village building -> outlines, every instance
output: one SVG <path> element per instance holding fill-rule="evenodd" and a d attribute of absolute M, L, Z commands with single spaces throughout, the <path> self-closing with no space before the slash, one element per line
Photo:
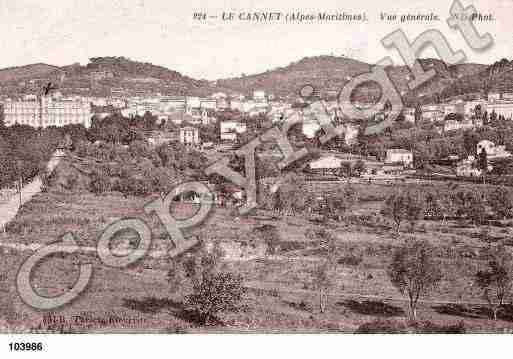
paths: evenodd
<path fill-rule="evenodd" d="M 412 152 L 407 150 L 401 149 L 389 149 L 386 151 L 386 155 L 385 164 L 401 164 L 405 167 L 412 167 L 413 163 L 413 156 Z"/>
<path fill-rule="evenodd" d="M 190 126 L 185 126 L 187 127 L 181 127 L 179 131 L 179 141 L 183 144 L 191 146 L 196 146 L 200 144 L 199 132 L 198 128 Z"/>
<path fill-rule="evenodd" d="M 325 174 L 329 173 L 333 174 L 339 171 L 343 162 L 342 159 L 334 155 L 322 157 L 309 163 L 309 169 L 313 172 Z"/>
<path fill-rule="evenodd" d="M 231 141 L 233 142 L 237 140 L 237 135 L 246 132 L 247 128 L 246 123 L 241 121 L 233 120 L 226 120 L 220 122 L 220 139 L 223 141 Z"/>
<path fill-rule="evenodd" d="M 497 145 L 493 142 L 488 140 L 481 140 L 476 146 L 476 150 L 478 155 L 484 150 L 486 153 L 489 160 L 493 159 L 502 158 L 506 158 L 511 156 L 511 153 L 505 150 L 505 145 Z"/>
<path fill-rule="evenodd" d="M 468 158 L 461 161 L 457 164 L 456 170 L 456 174 L 457 176 L 468 177 L 477 177 L 481 175 L 481 171 L 476 165 L 474 156 L 468 156 Z"/>
<path fill-rule="evenodd" d="M 7 101 L 3 102 L 3 108 L 4 122 L 5 126 L 12 126 L 16 124 L 27 125 L 38 128 L 39 127 L 45 128 L 51 126 L 61 127 L 67 125 L 80 124 L 87 128 L 91 127 L 91 119 L 93 115 L 90 104 L 79 97 L 75 98 L 63 98 L 59 96 L 40 96 L 42 97 L 31 96 L 19 101 Z"/>

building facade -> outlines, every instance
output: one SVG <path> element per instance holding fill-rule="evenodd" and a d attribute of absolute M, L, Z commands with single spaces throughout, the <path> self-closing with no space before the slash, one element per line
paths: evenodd
<path fill-rule="evenodd" d="M 412 152 L 407 150 L 401 149 L 390 149 L 386 151 L 386 158 L 385 163 L 388 164 L 395 164 L 400 163 L 404 165 L 406 167 L 411 167 L 413 164 L 413 156 Z"/>
<path fill-rule="evenodd" d="M 199 132 L 198 128 L 190 126 L 188 126 L 180 128 L 179 139 L 181 143 L 186 145 L 195 146 L 200 144 L 199 133 Z"/>
<path fill-rule="evenodd" d="M 47 96 L 31 100 L 13 101 L 7 101 L 3 103 L 4 119 L 5 126 L 12 126 L 16 124 L 27 125 L 34 127 L 44 127 L 55 126 L 59 127 L 74 124 L 80 124 L 87 128 L 91 125 L 92 112 L 90 103 L 78 98 L 55 98 Z"/>

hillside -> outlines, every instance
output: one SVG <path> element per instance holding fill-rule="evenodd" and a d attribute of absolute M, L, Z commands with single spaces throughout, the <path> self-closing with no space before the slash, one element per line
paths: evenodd
<path fill-rule="evenodd" d="M 445 97 L 449 97 L 444 91 L 455 84 L 462 78 L 471 78 L 486 69 L 487 65 L 468 63 L 452 65 L 446 65 L 443 61 L 436 59 L 421 59 L 420 62 L 426 72 L 433 68 L 436 72 L 436 76 L 410 92 L 407 87 L 407 80 L 405 81 L 404 73 L 408 74 L 408 70 L 406 66 L 397 67 L 392 70 L 390 74 L 392 80 L 400 90 L 405 92 L 404 100 L 409 103 L 418 101 L 423 102 L 429 102 L 438 101 Z M 396 75 L 396 71 L 400 71 L 403 76 Z"/>
<path fill-rule="evenodd" d="M 47 80 L 56 83 L 64 94 L 76 94 L 106 96 L 121 93 L 128 96 L 159 93 L 170 95 L 182 95 L 186 94 L 204 96 L 220 91 L 231 93 L 235 92 L 250 95 L 253 90 L 262 89 L 281 97 L 294 96 L 303 85 L 312 85 L 319 89 L 321 93 L 336 95 L 351 78 L 370 70 L 371 65 L 350 58 L 331 56 L 306 57 L 283 67 L 272 69 L 262 73 L 220 80 L 213 82 L 195 79 L 164 67 L 145 62 L 139 62 L 123 57 L 92 57 L 89 63 L 82 65 L 77 63 L 61 67 L 44 64 L 34 64 L 0 70 L 1 93 L 11 95 L 36 92 Z M 407 103 L 431 101 L 437 97 L 447 97 L 453 94 L 472 92 L 486 85 L 491 67 L 477 64 L 446 65 L 443 61 L 435 59 L 421 59 L 421 63 L 426 71 L 433 67 L 437 72 L 437 76 L 411 92 L 407 85 L 411 75 L 407 66 L 389 66 L 387 72 Z M 510 87 L 512 74 L 505 71 L 509 68 L 503 61 L 494 66 L 494 80 L 491 84 L 498 87 Z M 381 95 L 378 86 L 372 83 L 367 83 L 355 91 L 353 100 L 375 100 Z"/>
<path fill-rule="evenodd" d="M 226 79 L 217 81 L 217 85 L 242 93 L 249 93 L 254 89 L 261 88 L 280 96 L 285 96 L 295 93 L 304 85 L 310 84 L 318 88 L 322 91 L 339 91 L 348 80 L 357 75 L 370 70 L 371 65 L 355 60 L 343 57 L 327 56 L 318 56 L 316 57 L 308 57 L 284 67 L 271 70 L 255 75 Z M 442 91 L 462 77 L 469 77 L 484 70 L 488 66 L 477 64 L 470 64 L 446 65 L 443 61 L 435 59 L 421 59 L 421 64 L 426 71 L 432 68 L 438 73 L 435 77 L 414 91 L 410 91 L 407 85 L 411 75 L 407 66 L 390 66 L 386 70 L 392 80 L 407 102 L 414 101 L 420 97 L 428 98 Z M 357 90 L 354 97 L 365 101 L 379 95 L 379 88 L 374 84 L 366 84 Z"/>
<path fill-rule="evenodd" d="M 107 96 L 112 94 L 112 89 L 121 90 L 125 95 L 148 94 L 158 92 L 165 94 L 191 94 L 206 95 L 208 90 L 208 82 L 196 80 L 164 67 L 142 62 L 134 61 L 124 57 L 96 57 L 90 59 L 89 63 L 85 65 L 76 64 L 60 67 L 44 64 L 35 64 L 18 67 L 8 68 L 0 70 L 0 82 L 3 86 L 0 93 L 10 95 L 32 93 L 39 90 L 43 84 L 49 81 L 55 83 L 64 94 L 77 94 Z"/>
<path fill-rule="evenodd" d="M 0 83 L 8 82 L 13 81 L 19 81 L 27 79 L 36 79 L 36 78 L 48 76 L 61 71 L 59 67 L 42 63 L 32 64 L 23 66 L 0 69 Z"/>
<path fill-rule="evenodd" d="M 347 58 L 343 57 L 323 56 L 317 57 L 306 57 L 297 62 L 294 62 L 285 67 L 278 68 L 258 74 L 236 78 L 225 79 L 217 81 L 218 86 L 225 87 L 237 92 L 248 93 L 255 89 L 264 89 L 280 96 L 286 96 L 297 92 L 299 88 L 307 84 L 312 85 L 317 88 L 326 90 L 339 88 L 348 81 L 349 77 L 365 72 L 369 71 L 370 67 L 368 64 Z"/>
<path fill-rule="evenodd" d="M 89 63 L 83 66 L 79 64 L 75 64 L 61 68 L 66 72 L 66 78 L 61 85 L 64 88 L 70 88 L 83 87 L 90 88 L 91 92 L 108 95 L 111 89 L 124 89 L 129 94 L 135 94 L 157 92 L 168 94 L 178 94 L 193 93 L 208 83 L 205 81 L 199 81 L 183 75 L 176 71 L 171 70 L 161 66 L 154 65 L 150 63 L 134 61 L 124 57 L 96 57 L 90 59 Z"/>
<path fill-rule="evenodd" d="M 455 96 L 463 94 L 481 91 L 496 91 L 513 92 L 513 61 L 508 61 L 507 59 L 503 59 L 489 66 L 484 67 L 478 73 L 472 74 L 467 74 L 459 79 L 451 85 L 446 87 L 443 92 L 443 96 L 446 97 Z"/>

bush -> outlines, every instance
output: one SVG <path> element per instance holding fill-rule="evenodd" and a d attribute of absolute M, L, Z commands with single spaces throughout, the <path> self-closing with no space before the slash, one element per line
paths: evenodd
<path fill-rule="evenodd" d="M 437 324 L 430 321 L 425 321 L 413 323 L 402 322 L 394 320 L 388 320 L 378 319 L 378 320 L 362 324 L 358 328 L 355 332 L 357 334 L 463 334 L 467 332 L 463 322 L 461 321 L 456 324 Z"/>
<path fill-rule="evenodd" d="M 360 264 L 363 260 L 364 259 L 360 256 L 357 256 L 353 254 L 351 254 L 342 257 L 338 259 L 337 263 L 343 265 L 356 266 Z"/>
<path fill-rule="evenodd" d="M 242 284 L 242 276 L 227 272 L 219 272 L 219 273 L 203 275 L 202 279 L 194 284 L 193 289 L 193 293 L 186 298 L 187 305 L 198 314 L 203 323 L 209 323 L 216 318 L 217 314 L 224 311 L 236 311 L 242 299 L 245 289 Z"/>
<path fill-rule="evenodd" d="M 91 180 L 89 186 L 89 190 L 93 193 L 97 194 L 101 194 L 103 193 L 111 190 L 111 187 L 109 179 L 105 174 L 103 171 L 96 171 L 91 174 Z"/>
<path fill-rule="evenodd" d="M 403 323 L 391 320 L 378 319 L 378 320 L 371 322 L 365 323 L 359 326 L 355 333 L 356 334 L 405 334 L 409 332 L 406 327 Z"/>

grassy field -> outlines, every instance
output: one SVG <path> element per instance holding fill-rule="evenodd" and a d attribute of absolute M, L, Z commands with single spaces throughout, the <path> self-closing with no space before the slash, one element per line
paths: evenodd
<path fill-rule="evenodd" d="M 491 242 L 501 241 L 512 246 L 513 227 L 506 223 L 499 227 L 478 227 L 450 221 L 445 227 L 434 221 L 422 221 L 411 234 L 404 229 L 398 236 L 380 215 L 378 195 L 383 195 L 383 190 L 377 187 L 363 187 L 358 190 L 366 194 L 368 199 L 359 203 L 354 213 L 367 214 L 373 219 L 358 223 L 329 222 L 322 225 L 336 236 L 338 263 L 336 271 L 336 283 L 330 292 L 327 312 L 319 314 L 317 293 L 312 284 L 311 271 L 324 253 L 319 241 L 313 240 L 307 232 L 319 228 L 320 224 L 303 217 L 273 217 L 267 212 L 251 217 L 235 217 L 232 209 L 216 208 L 205 223 L 191 232 L 208 241 L 220 240 L 230 243 L 254 236 L 255 228 L 264 224 L 275 224 L 280 234 L 280 251 L 275 255 L 253 259 L 227 258 L 226 265 L 232 270 L 243 275 L 248 290 L 240 312 L 221 314 L 219 325 L 206 327 L 199 325 L 183 305 L 184 291 L 175 294 L 165 278 L 170 260 L 148 258 L 125 269 L 108 268 L 90 253 L 77 256 L 55 256 L 42 263 L 35 272 L 34 281 L 39 292 L 46 295 L 54 295 L 72 286 L 78 275 L 77 263 L 81 260 L 92 262 L 94 267 L 93 279 L 83 295 L 51 315 L 33 310 L 21 302 L 15 292 L 14 281 L 19 264 L 31 253 L 5 249 L 0 266 L 3 289 L 1 298 L 5 312 L 18 313 L 10 319 L 15 328 L 55 329 L 73 332 L 251 332 L 353 332 L 362 324 L 379 319 L 404 322 L 408 308 L 403 296 L 392 286 L 385 270 L 393 248 L 410 236 L 427 239 L 438 248 L 444 275 L 443 281 L 420 305 L 419 318 L 437 323 L 463 323 L 469 332 L 500 332 L 513 329 L 513 311 L 508 306 L 498 321 L 491 320 L 479 291 L 474 288 L 472 275 L 482 260 L 483 249 Z M 68 232 L 73 233 L 81 246 L 94 246 L 103 229 L 110 223 L 124 217 L 138 217 L 144 219 L 152 229 L 155 249 L 166 249 L 170 242 L 157 218 L 144 214 L 143 207 L 151 198 L 124 198 L 117 194 L 66 193 L 51 192 L 38 195 L 25 205 L 0 239 L 1 243 L 48 243 Z M 177 204 L 173 211 L 181 216 L 194 211 L 189 204 Z M 130 236 L 120 236 L 119 242 L 130 241 Z"/>

